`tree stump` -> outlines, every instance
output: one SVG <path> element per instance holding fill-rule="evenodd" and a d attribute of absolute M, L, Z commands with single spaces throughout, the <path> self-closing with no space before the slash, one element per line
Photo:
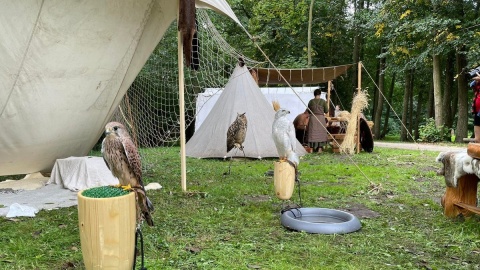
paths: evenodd
<path fill-rule="evenodd" d="M 80 237 L 82 252 L 86 270 L 107 269 L 132 269 L 134 261 L 135 232 L 136 226 L 136 208 L 135 193 L 131 192 L 127 195 L 117 197 L 105 198 L 91 198 L 83 196 L 82 191 L 78 193 L 78 214 Z"/>
<path fill-rule="evenodd" d="M 478 183 L 480 179 L 480 159 L 473 158 L 464 151 L 460 151 L 456 152 L 441 152 L 435 161 L 443 163 L 443 168 L 436 173 L 439 175 L 444 175 L 446 186 L 446 190 L 441 200 L 442 205 L 444 209 L 444 215 L 451 218 L 454 218 L 460 215 L 467 217 L 473 214 L 480 214 L 480 208 L 477 207 L 477 193 Z"/>
<path fill-rule="evenodd" d="M 444 211 L 445 216 L 454 218 L 461 214 L 461 215 L 465 216 L 469 216 L 474 213 L 473 208 L 467 206 L 471 206 L 476 208 L 477 202 L 477 187 L 479 179 L 476 175 L 468 174 L 461 177 L 457 180 L 457 187 L 446 187 L 446 191 L 442 198 L 442 204 Z"/>

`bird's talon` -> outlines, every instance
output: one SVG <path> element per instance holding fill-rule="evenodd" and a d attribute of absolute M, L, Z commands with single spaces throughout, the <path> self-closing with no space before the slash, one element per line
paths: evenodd
<path fill-rule="evenodd" d="M 127 191 L 131 191 L 132 189 L 131 185 L 129 184 L 125 186 L 118 185 L 124 190 Z"/>

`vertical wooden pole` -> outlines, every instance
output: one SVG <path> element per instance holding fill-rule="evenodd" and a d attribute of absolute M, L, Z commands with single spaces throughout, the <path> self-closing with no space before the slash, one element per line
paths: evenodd
<path fill-rule="evenodd" d="M 331 89 L 332 81 L 328 81 L 327 98 L 327 111 L 330 112 L 329 108 L 331 99 Z M 331 115 L 327 115 L 331 117 L 333 116 Z"/>
<path fill-rule="evenodd" d="M 186 163 L 185 140 L 185 119 L 184 96 L 184 80 L 183 49 L 183 45 L 182 36 L 180 31 L 178 31 L 177 36 L 178 52 L 177 50 L 178 56 L 178 65 L 179 95 L 179 99 L 180 121 L 180 139 L 181 173 L 181 185 L 182 191 L 186 192 Z M 180 9 L 178 6 L 177 19 L 177 24 L 178 22 L 179 15 L 178 13 Z"/>
<path fill-rule="evenodd" d="M 358 80 L 357 84 L 358 86 L 357 90 L 357 94 L 359 94 L 361 90 L 362 76 L 362 63 L 360 60 L 358 63 L 358 76 L 357 80 Z M 360 124 L 359 117 L 361 116 L 357 116 L 357 139 L 356 143 L 357 145 L 356 149 L 356 153 L 359 153 L 360 151 Z"/>

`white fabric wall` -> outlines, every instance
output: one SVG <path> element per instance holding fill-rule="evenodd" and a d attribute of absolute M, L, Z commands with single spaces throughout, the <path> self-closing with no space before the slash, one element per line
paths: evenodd
<path fill-rule="evenodd" d="M 259 88 L 271 105 L 273 101 L 278 101 L 281 107 L 288 109 L 291 113 L 287 116 L 292 122 L 297 115 L 304 112 L 308 104 L 309 100 L 313 98 L 313 91 L 319 87 L 299 87 L 287 88 L 278 87 L 272 88 Z M 210 88 L 199 94 L 198 93 L 196 104 L 196 112 L 195 131 L 199 128 L 206 118 L 217 101 L 223 91 L 223 90 L 215 88 Z M 322 92 L 321 98 L 326 99 L 326 93 Z M 299 97 L 292 91 L 294 90 L 300 97 Z"/>
<path fill-rule="evenodd" d="M 56 159 L 87 154 L 99 138 L 106 123 L 140 70 L 177 14 L 177 0 L 108 0 L 104 1 L 92 0 L 67 1 L 61 0 L 24 0 L 20 1 L 0 0 L 0 175 L 24 174 L 40 171 L 50 171 Z M 224 0 L 196 0 L 199 5 L 214 8 L 238 20 Z"/>

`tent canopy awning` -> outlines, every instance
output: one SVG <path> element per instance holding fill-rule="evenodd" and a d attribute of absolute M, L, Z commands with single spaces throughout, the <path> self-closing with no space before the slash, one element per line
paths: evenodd
<path fill-rule="evenodd" d="M 252 68 L 257 73 L 258 79 L 258 83 L 261 85 L 286 84 L 285 80 L 291 85 L 315 84 L 327 82 L 333 80 L 338 77 L 346 73 L 348 69 L 355 64 L 344 65 L 327 67 L 313 68 L 291 69 L 258 68 Z"/>

